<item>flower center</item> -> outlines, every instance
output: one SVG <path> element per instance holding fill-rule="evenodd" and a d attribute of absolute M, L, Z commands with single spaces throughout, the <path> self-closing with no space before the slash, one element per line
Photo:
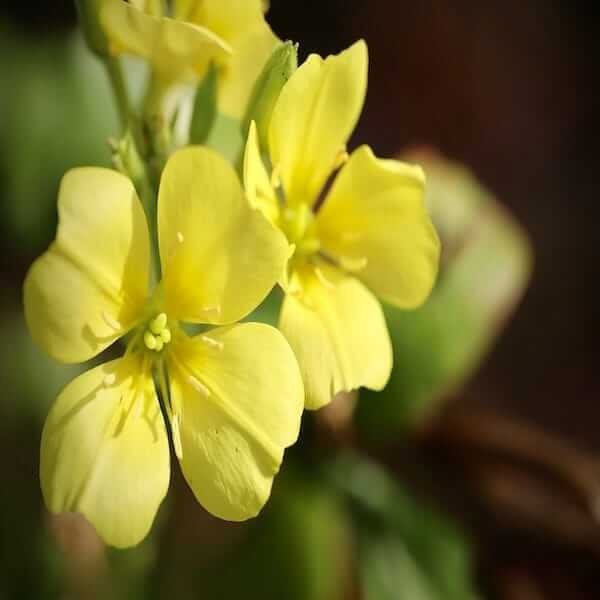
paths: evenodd
<path fill-rule="evenodd" d="M 171 341 L 171 331 L 168 326 L 167 315 L 163 312 L 161 312 L 153 319 L 148 323 L 147 328 L 143 335 L 144 345 L 150 350 L 157 352 L 161 352 L 165 346 Z"/>
<path fill-rule="evenodd" d="M 304 203 L 296 207 L 287 207 L 282 210 L 280 223 L 281 228 L 290 243 L 296 245 L 295 257 L 307 257 L 319 251 L 321 245 L 317 235 L 314 214 L 310 207 Z"/>

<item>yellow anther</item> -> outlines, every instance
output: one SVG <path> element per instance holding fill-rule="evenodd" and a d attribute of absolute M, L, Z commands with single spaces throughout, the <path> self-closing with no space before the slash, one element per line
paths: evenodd
<path fill-rule="evenodd" d="M 145 331 L 143 339 L 144 339 L 144 343 L 147 348 L 151 350 L 155 350 L 157 346 L 157 338 L 153 335 L 151 331 Z"/>
<path fill-rule="evenodd" d="M 171 333 L 170 329 L 166 328 L 164 328 L 160 333 L 160 337 L 164 343 L 164 344 L 168 344 L 171 340 Z"/>
<path fill-rule="evenodd" d="M 164 345 L 164 341 L 163 341 L 162 337 L 155 337 L 156 343 L 155 351 L 158 352 L 159 352 L 163 349 Z"/>
<path fill-rule="evenodd" d="M 163 312 L 156 316 L 150 323 L 149 327 L 150 331 L 158 336 L 165 327 L 167 323 L 167 315 Z"/>

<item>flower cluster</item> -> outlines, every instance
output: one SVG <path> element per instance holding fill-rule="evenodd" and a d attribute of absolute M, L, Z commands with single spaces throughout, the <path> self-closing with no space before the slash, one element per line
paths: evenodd
<path fill-rule="evenodd" d="M 376 158 L 366 145 L 347 155 L 346 144 L 362 110 L 367 80 L 367 50 L 364 41 L 326 60 L 313 54 L 297 68 L 295 46 L 283 46 L 266 23 L 262 0 L 84 0 L 77 3 L 88 44 L 108 66 L 123 105 L 124 137 L 115 147 L 115 170 L 91 167 L 73 169 L 64 176 L 58 195 L 59 224 L 55 242 L 31 267 L 24 285 L 25 314 L 33 338 L 54 358 L 67 364 L 88 361 L 122 340 L 125 354 L 86 371 L 60 392 L 42 433 L 40 472 L 43 495 L 49 510 L 83 512 L 107 543 L 121 547 L 135 545 L 146 536 L 169 486 L 171 449 L 199 503 L 222 519 L 243 520 L 256 515 L 266 502 L 286 449 L 297 440 L 303 408 L 320 409 L 339 391 L 384 388 L 392 368 L 392 349 L 381 307 L 375 295 L 400 308 L 418 307 L 427 297 L 437 276 L 439 242 L 424 205 L 424 175 L 419 167 Z M 174 125 L 169 117 L 182 110 L 190 91 L 202 86 L 213 69 L 216 75 L 214 111 L 236 120 L 245 140 L 243 155 L 232 164 L 215 150 L 202 145 L 159 144 L 155 138 Z M 119 72 L 121 53 L 142 57 L 152 69 L 147 98 L 164 118 L 161 129 L 130 108 Z M 278 327 L 242 321 L 278 284 L 285 293 Z M 152 101 L 158 96 L 176 107 Z"/>

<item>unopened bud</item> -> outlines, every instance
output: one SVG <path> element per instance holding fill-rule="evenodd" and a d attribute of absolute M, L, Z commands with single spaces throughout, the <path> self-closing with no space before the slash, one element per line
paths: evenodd
<path fill-rule="evenodd" d="M 259 142 L 261 147 L 265 148 L 268 140 L 268 133 L 272 112 L 282 89 L 285 84 L 297 69 L 297 46 L 289 41 L 277 47 L 265 65 L 262 72 L 256 82 L 253 91 L 243 122 L 243 131 L 246 136 L 253 119 L 256 123 Z"/>

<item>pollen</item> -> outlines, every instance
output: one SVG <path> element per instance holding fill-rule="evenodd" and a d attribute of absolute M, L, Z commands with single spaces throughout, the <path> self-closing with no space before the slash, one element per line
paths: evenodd
<path fill-rule="evenodd" d="M 159 313 L 156 317 L 149 322 L 143 336 L 144 345 L 145 345 L 147 349 L 157 352 L 161 352 L 166 345 L 170 343 L 172 336 L 171 332 L 168 326 L 168 321 L 166 313 Z"/>

